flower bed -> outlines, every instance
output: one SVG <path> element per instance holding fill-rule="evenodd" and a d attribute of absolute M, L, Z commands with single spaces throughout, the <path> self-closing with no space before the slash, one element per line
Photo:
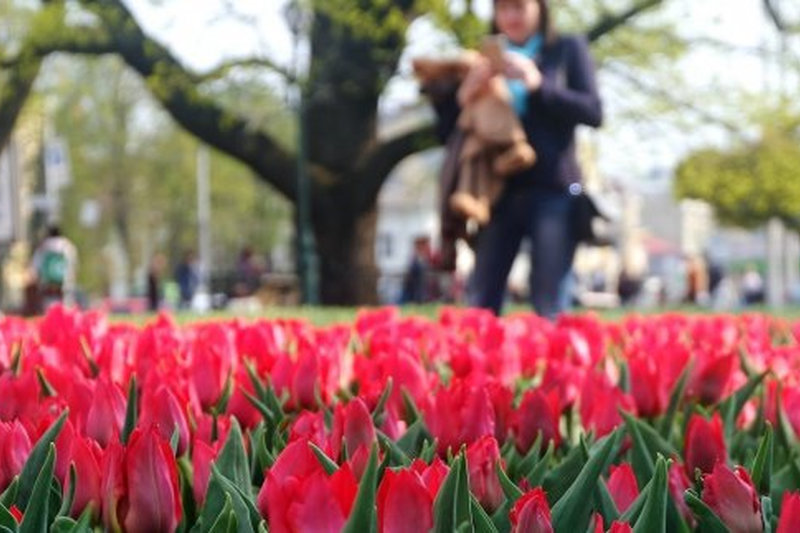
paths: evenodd
<path fill-rule="evenodd" d="M 616 324 L 589 317 L 564 317 L 555 325 L 526 314 L 497 319 L 482 311 L 446 309 L 437 321 L 401 317 L 393 308 L 360 313 L 354 323 L 318 328 L 297 320 L 215 322 L 178 327 L 166 315 L 144 328 L 107 323 L 102 315 L 77 313 L 58 307 L 35 323 L 5 317 L 0 322 L 0 531 L 90 531 L 95 527 L 133 532 L 182 531 L 377 531 L 381 532 L 604 531 L 800 531 L 800 466 L 797 436 L 800 431 L 800 325 L 764 316 L 630 317 Z"/>

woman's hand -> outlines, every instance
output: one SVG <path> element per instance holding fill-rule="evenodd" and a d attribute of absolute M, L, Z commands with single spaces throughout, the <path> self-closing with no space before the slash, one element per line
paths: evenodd
<path fill-rule="evenodd" d="M 542 75 L 538 67 L 535 62 L 521 54 L 511 52 L 505 53 L 505 62 L 504 75 L 510 79 L 518 79 L 522 81 L 530 92 L 534 92 L 540 88 L 542 83 Z"/>
<path fill-rule="evenodd" d="M 476 98 L 486 87 L 493 74 L 490 63 L 486 58 L 478 57 L 472 65 L 460 87 L 457 97 L 460 105 L 465 106 Z"/>

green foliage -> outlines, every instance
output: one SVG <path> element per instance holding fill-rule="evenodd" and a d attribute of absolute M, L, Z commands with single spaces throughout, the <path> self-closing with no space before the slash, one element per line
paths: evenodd
<path fill-rule="evenodd" d="M 800 166 L 800 144 L 793 134 L 766 128 L 759 142 L 736 147 L 729 150 L 704 149 L 696 152 L 683 161 L 678 169 L 675 190 L 677 197 L 704 200 L 714 207 L 716 215 L 722 223 L 748 228 L 759 226 L 773 217 L 777 217 L 793 228 L 800 227 L 800 185 L 797 180 L 797 170 Z"/>

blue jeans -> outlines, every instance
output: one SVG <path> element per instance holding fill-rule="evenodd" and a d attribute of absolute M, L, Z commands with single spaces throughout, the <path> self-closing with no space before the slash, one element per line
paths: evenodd
<path fill-rule="evenodd" d="M 470 283 L 467 302 L 473 306 L 491 309 L 498 315 L 501 311 L 510 270 L 523 238 L 529 238 L 531 247 L 531 257 L 530 298 L 533 308 L 542 316 L 552 319 L 564 310 L 564 299 L 560 297 L 563 283 L 570 271 L 576 247 L 576 243 L 572 226 L 573 197 L 567 191 L 527 188 L 506 191 L 493 209 L 491 221 L 478 235 L 475 266 Z"/>

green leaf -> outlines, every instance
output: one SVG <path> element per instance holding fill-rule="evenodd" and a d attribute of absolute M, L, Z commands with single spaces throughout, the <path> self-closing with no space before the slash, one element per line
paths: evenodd
<path fill-rule="evenodd" d="M 510 449 L 510 454 L 511 460 L 507 461 L 508 467 L 508 474 L 510 478 L 519 479 L 523 477 L 538 464 L 540 457 L 542 438 L 542 432 L 538 430 L 536 439 L 522 460 L 516 460 L 518 456 L 512 440 L 506 441 Z"/>
<path fill-rule="evenodd" d="M 730 533 L 730 531 L 713 511 L 691 490 L 687 490 L 685 494 L 685 500 L 697 520 L 698 530 L 707 533 Z"/>
<path fill-rule="evenodd" d="M 376 531 L 377 519 L 376 515 L 375 502 L 377 483 L 377 464 L 378 448 L 373 444 L 367 466 L 360 482 L 358 492 L 349 518 L 343 529 L 343 533 L 368 533 Z"/>
<path fill-rule="evenodd" d="M 412 424 L 418 420 L 422 420 L 422 416 L 413 399 L 406 388 L 404 386 L 401 391 L 403 399 L 406 412 L 406 417 L 408 422 Z"/>
<path fill-rule="evenodd" d="M 93 504 L 89 504 L 77 521 L 69 517 L 63 516 L 58 516 L 50 527 L 50 533 L 92 533 L 90 522 L 93 510 Z"/>
<path fill-rule="evenodd" d="M 243 438 L 240 427 L 236 418 L 231 418 L 231 426 L 224 445 L 214 464 L 219 470 L 220 474 L 228 479 L 242 489 L 248 499 L 252 498 L 251 476 L 250 475 L 249 466 L 243 442 Z"/>
<path fill-rule="evenodd" d="M 543 487 L 547 495 L 548 501 L 551 507 L 555 505 L 558 501 L 567 491 L 574 481 L 578 476 L 586 461 L 580 446 L 576 446 L 571 449 L 557 467 L 548 471 L 545 476 Z"/>
<path fill-rule="evenodd" d="M 229 370 L 226 379 L 223 390 L 216 404 L 212 407 L 213 413 L 220 414 L 225 412 L 233 391 L 233 380 L 232 371 Z"/>
<path fill-rule="evenodd" d="M 409 466 L 412 462 L 411 458 L 390 438 L 386 434 L 381 431 L 376 429 L 377 439 L 386 451 L 391 460 L 391 464 L 395 466 Z"/>
<path fill-rule="evenodd" d="M 629 394 L 631 390 L 630 373 L 629 367 L 626 360 L 622 360 L 619 365 L 619 387 L 624 393 Z"/>
<path fill-rule="evenodd" d="M 249 359 L 245 359 L 245 367 L 256 394 L 257 398 L 263 402 L 266 401 L 268 393 L 264 384 L 257 375 L 257 371 L 252 360 L 248 358 Z"/>
<path fill-rule="evenodd" d="M 473 519 L 473 524 L 475 533 L 499 533 L 497 529 L 489 516 L 478 502 L 474 496 L 470 494 L 470 502 Z"/>
<path fill-rule="evenodd" d="M 654 476 L 653 476 L 648 496 L 641 514 L 637 520 L 633 529 L 634 533 L 665 533 L 667 522 L 667 505 L 668 495 L 667 462 L 663 457 L 659 457 L 656 463 Z"/>
<path fill-rule="evenodd" d="M 762 496 L 761 499 L 762 523 L 764 528 L 764 533 L 772 533 L 773 529 L 773 522 L 779 519 L 773 514 L 772 502 L 771 498 L 767 496 Z"/>
<path fill-rule="evenodd" d="M 527 478 L 528 482 L 531 487 L 537 487 L 542 485 L 544 481 L 546 473 L 554 455 L 555 450 L 554 441 L 550 440 L 547 450 L 544 455 L 530 472 L 522 474 Z"/>
<path fill-rule="evenodd" d="M 393 387 L 393 379 L 389 377 L 383 391 L 373 412 L 372 415 L 373 422 L 376 427 L 380 427 L 383 421 L 385 406 L 391 394 Z"/>
<path fill-rule="evenodd" d="M 131 376 L 129 384 L 125 420 L 121 436 L 121 441 L 123 445 L 127 443 L 130 436 L 136 426 L 138 417 L 138 396 L 136 380 L 135 376 Z"/>
<path fill-rule="evenodd" d="M 261 518 L 259 512 L 254 506 L 254 502 L 251 496 L 246 496 L 243 487 L 236 485 L 233 481 L 226 478 L 214 464 L 212 467 L 210 486 L 212 481 L 218 486 L 218 490 L 222 491 L 226 496 L 230 497 L 234 514 L 235 513 L 238 525 L 238 531 L 241 533 L 252 533 L 257 528 Z M 248 493 L 251 492 L 248 485 Z"/>
<path fill-rule="evenodd" d="M 755 392 L 769 372 L 764 372 L 748 379 L 746 383 L 721 403 L 720 409 L 725 427 L 729 436 L 735 429 L 736 420 L 747 402 Z"/>
<path fill-rule="evenodd" d="M 308 445 L 313 452 L 316 456 L 321 465 L 325 471 L 327 475 L 331 475 L 337 471 L 339 467 L 332 459 L 328 457 L 326 453 L 315 444 L 309 441 Z"/>
<path fill-rule="evenodd" d="M 458 530 L 470 513 L 468 477 L 466 473 L 466 458 L 462 452 L 452 463 L 449 472 L 441 486 L 434 505 L 434 533 L 449 533 Z"/>
<path fill-rule="evenodd" d="M 650 489 L 652 482 L 652 478 L 650 482 L 644 486 L 635 500 L 631 504 L 627 510 L 618 518 L 618 521 L 632 524 L 636 522 L 636 521 L 643 511 L 645 504 L 649 496 Z"/>
<path fill-rule="evenodd" d="M 619 518 L 619 511 L 608 490 L 606 483 L 601 477 L 598 482 L 594 495 L 595 507 L 601 514 L 605 523 L 610 524 Z"/>
<path fill-rule="evenodd" d="M 423 444 L 424 440 L 430 438 L 428 431 L 422 418 L 418 418 L 415 422 L 411 424 L 401 438 L 397 440 L 397 445 L 407 456 L 412 457 L 417 456 L 422 444 Z"/>
<path fill-rule="evenodd" d="M 754 485 L 761 494 L 766 495 L 770 494 L 770 484 L 773 462 L 773 429 L 771 424 L 767 422 L 766 431 L 762 439 L 750 470 L 752 473 L 752 480 Z"/>
<path fill-rule="evenodd" d="M 36 367 L 36 375 L 40 386 L 42 397 L 53 397 L 57 396 L 57 392 L 47 379 L 41 367 Z"/>
<path fill-rule="evenodd" d="M 602 446 L 591 455 L 574 482 L 563 496 L 558 501 L 552 509 L 552 523 L 555 531 L 581 531 L 585 530 L 590 520 L 592 507 L 592 496 L 599 478 L 612 454 L 621 440 L 623 432 L 618 428 L 603 442 Z"/>
<path fill-rule="evenodd" d="M 455 494 L 455 515 L 455 523 L 459 531 L 466 524 L 471 528 L 472 520 L 472 515 L 470 501 L 470 496 L 469 481 L 466 455 L 464 454 L 464 458 L 459 465 L 458 481 Z"/>
<path fill-rule="evenodd" d="M 679 405 L 683 397 L 688 382 L 688 378 L 692 363 L 688 363 L 684 368 L 671 393 L 667 410 L 664 416 L 660 422 L 659 433 L 663 438 L 668 440 L 670 438 Z"/>
<path fill-rule="evenodd" d="M 11 482 L 2 494 L 0 494 L 0 505 L 4 506 L 8 509 L 14 504 L 16 500 L 19 487 L 19 476 L 15 476 Z"/>
<path fill-rule="evenodd" d="M 0 526 L 7 528 L 13 531 L 16 531 L 18 526 L 16 520 L 9 510 L 4 506 L 0 504 Z"/>
<path fill-rule="evenodd" d="M 49 525 L 48 516 L 49 496 L 53 475 L 56 451 L 55 446 L 51 441 L 48 448 L 48 451 L 41 469 L 36 478 L 30 495 L 29 504 L 24 511 L 23 518 L 19 528 L 19 533 L 42 533 L 46 532 Z"/>
<path fill-rule="evenodd" d="M 68 415 L 68 408 L 59 417 L 45 432 L 33 448 L 24 466 L 19 478 L 19 485 L 16 497 L 16 505 L 23 513 L 27 514 L 28 503 L 39 475 L 45 465 L 50 448 L 60 432 L 65 422 Z"/>
<path fill-rule="evenodd" d="M 61 506 L 56 516 L 69 516 L 73 504 L 76 486 L 76 472 L 75 463 L 71 462 L 69 468 L 69 475 L 67 483 L 66 495 L 62 501 Z"/>
<path fill-rule="evenodd" d="M 495 466 L 499 481 L 503 491 L 506 497 L 512 506 L 523 494 L 523 492 L 508 476 L 502 467 L 502 466 L 499 460 Z"/>
<path fill-rule="evenodd" d="M 639 485 L 641 486 L 648 482 L 649 479 L 653 477 L 655 469 L 654 459 L 654 455 L 647 444 L 642 434 L 638 420 L 633 417 L 628 413 L 623 411 L 621 414 L 625 422 L 626 428 L 633 442 L 632 451 L 632 465 Z"/>

